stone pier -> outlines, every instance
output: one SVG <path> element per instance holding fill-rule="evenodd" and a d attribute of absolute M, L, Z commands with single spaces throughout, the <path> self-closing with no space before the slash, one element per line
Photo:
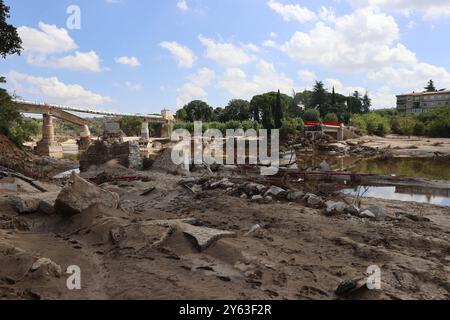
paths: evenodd
<path fill-rule="evenodd" d="M 44 114 L 43 117 L 42 140 L 38 142 L 35 151 L 37 155 L 44 156 L 48 156 L 58 158 L 63 158 L 63 150 L 62 145 L 56 142 L 55 139 L 53 121 L 53 117 L 49 114 Z"/>
<path fill-rule="evenodd" d="M 82 152 L 86 151 L 90 145 L 91 143 L 91 134 L 88 125 L 84 125 L 81 130 L 80 134 L 79 147 L 79 151 Z"/>

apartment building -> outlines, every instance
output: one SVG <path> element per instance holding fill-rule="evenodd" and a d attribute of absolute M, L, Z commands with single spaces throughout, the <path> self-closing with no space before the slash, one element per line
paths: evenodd
<path fill-rule="evenodd" d="M 397 108 L 399 115 L 405 116 L 412 114 L 421 113 L 437 107 L 450 107 L 450 90 L 442 90 L 441 91 L 429 92 L 413 93 L 398 95 L 397 98 Z"/>

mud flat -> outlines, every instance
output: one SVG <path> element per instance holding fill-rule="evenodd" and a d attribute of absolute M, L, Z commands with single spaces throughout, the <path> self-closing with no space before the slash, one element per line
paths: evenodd
<path fill-rule="evenodd" d="M 205 179 L 204 173 L 193 173 L 190 179 L 153 170 L 139 173 L 141 177 L 139 181 L 114 181 L 102 184 L 100 189 L 118 194 L 120 206 L 116 209 L 93 206 L 76 215 L 33 213 L 20 216 L 7 199 L 12 195 L 21 195 L 20 191 L 0 190 L 0 298 L 5 299 L 281 299 L 344 299 L 335 294 L 336 287 L 344 281 L 362 276 L 369 266 L 377 265 L 382 271 L 382 289 L 374 291 L 362 289 L 345 299 L 450 299 L 450 208 L 418 203 L 362 198 L 362 208 L 370 205 L 381 207 L 386 218 L 376 219 L 343 212 L 327 212 L 325 201 L 353 202 L 351 197 L 337 198 L 328 194 L 307 195 L 303 190 L 284 192 L 267 183 L 259 187 L 243 181 L 245 177 L 234 176 L 225 181 L 219 172 Z M 82 273 L 82 291 L 67 291 L 65 269 L 71 265 L 79 265 Z M 201 241 L 211 236 L 207 246 L 199 247 L 191 235 L 197 231 Z M 32 272 L 33 265 L 43 257 L 52 261 Z M 185 224 L 195 226 L 187 231 Z M 314 205 L 320 197 L 320 206 Z"/>

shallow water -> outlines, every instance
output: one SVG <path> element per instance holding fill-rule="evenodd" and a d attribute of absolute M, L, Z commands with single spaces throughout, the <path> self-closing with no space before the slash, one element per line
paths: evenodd
<path fill-rule="evenodd" d="M 363 160 L 350 168 L 351 172 L 366 173 L 384 175 L 395 175 L 401 177 L 411 177 L 435 180 L 445 180 L 450 181 L 450 160 L 446 159 L 410 158 L 391 158 L 387 159 L 375 159 Z"/>
<path fill-rule="evenodd" d="M 367 192 L 362 196 L 367 197 L 380 198 L 390 200 L 406 201 L 432 204 L 450 207 L 450 189 L 439 189 L 427 188 L 391 186 L 384 187 L 376 186 L 369 186 L 360 189 L 367 188 Z M 352 196 L 356 196 L 358 193 L 358 186 L 354 188 L 349 188 L 342 190 L 343 193 Z M 359 193 L 362 194 L 361 190 Z"/>

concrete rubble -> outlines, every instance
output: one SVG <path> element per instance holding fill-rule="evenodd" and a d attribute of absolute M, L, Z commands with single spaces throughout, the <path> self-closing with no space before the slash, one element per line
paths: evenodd
<path fill-rule="evenodd" d="M 68 182 L 67 186 L 62 189 L 57 198 L 55 204 L 55 210 L 58 214 L 67 215 L 79 214 L 93 205 L 100 204 L 108 208 L 117 209 L 119 206 L 119 194 L 104 190 L 88 182 L 77 175 L 73 174 Z"/>

